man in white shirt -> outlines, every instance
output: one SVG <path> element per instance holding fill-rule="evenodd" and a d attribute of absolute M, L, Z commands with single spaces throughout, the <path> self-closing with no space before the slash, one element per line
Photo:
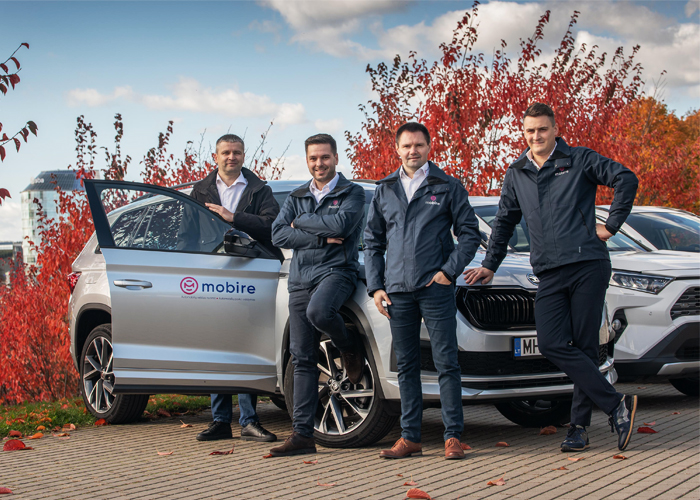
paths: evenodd
<path fill-rule="evenodd" d="M 243 167 L 245 157 L 243 140 L 236 135 L 227 134 L 217 140 L 215 159 L 218 168 L 210 173 L 206 178 L 194 185 L 191 195 L 238 229 L 248 234 L 264 246 L 272 249 L 271 236 L 271 226 L 279 211 L 279 206 L 273 196 L 271 188 L 251 171 Z M 213 422 L 209 428 L 197 435 L 196 439 L 202 441 L 232 438 L 231 424 L 232 418 L 232 399 L 230 394 L 211 394 Z M 239 394 L 238 398 L 240 413 L 241 439 L 268 442 L 276 441 L 277 437 L 261 426 L 255 409 L 258 395 L 252 394 Z M 197 232 L 195 228 L 190 232 Z"/>

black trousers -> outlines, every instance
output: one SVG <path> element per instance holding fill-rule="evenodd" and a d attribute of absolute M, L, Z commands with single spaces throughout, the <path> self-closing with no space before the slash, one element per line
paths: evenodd
<path fill-rule="evenodd" d="M 609 260 L 592 260 L 562 266 L 539 273 L 539 283 L 535 304 L 535 316 L 539 349 L 542 354 L 570 377 L 574 383 L 571 417 L 571 424 L 586 426 L 590 425 L 593 403 L 609 415 L 617 407 L 622 397 L 601 373 L 598 366 L 599 332 L 603 312 L 605 295 L 611 275 L 611 265 Z"/>

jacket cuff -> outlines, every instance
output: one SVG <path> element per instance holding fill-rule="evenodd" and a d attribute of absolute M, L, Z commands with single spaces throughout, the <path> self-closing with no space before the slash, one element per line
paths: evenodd
<path fill-rule="evenodd" d="M 606 222 L 605 225 L 606 230 L 612 234 L 613 235 L 615 235 L 618 231 L 619 229 L 613 227 Z"/>
<path fill-rule="evenodd" d="M 456 283 L 457 276 L 448 271 L 443 268 L 439 271 L 452 283 Z"/>

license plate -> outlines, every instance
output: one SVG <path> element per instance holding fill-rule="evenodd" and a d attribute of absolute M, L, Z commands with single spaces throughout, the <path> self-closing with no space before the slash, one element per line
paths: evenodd
<path fill-rule="evenodd" d="M 520 338 L 514 338 L 513 353 L 514 357 L 518 358 L 538 356 L 538 357 L 542 356 L 538 348 L 537 337 L 524 337 Z"/>

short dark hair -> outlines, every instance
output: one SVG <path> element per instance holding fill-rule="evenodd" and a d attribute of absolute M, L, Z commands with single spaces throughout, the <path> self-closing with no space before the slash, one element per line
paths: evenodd
<path fill-rule="evenodd" d="M 215 148 L 215 149 L 219 149 L 218 148 L 219 143 L 223 142 L 232 143 L 240 143 L 245 149 L 245 145 L 243 139 L 238 136 L 234 134 L 226 134 L 222 136 L 216 141 Z"/>
<path fill-rule="evenodd" d="M 396 133 L 396 143 L 398 146 L 400 137 L 404 132 L 422 132 L 425 138 L 427 143 L 430 144 L 430 135 L 428 130 L 423 124 L 416 122 L 408 122 L 399 127 Z"/>
<path fill-rule="evenodd" d="M 552 125 L 555 125 L 555 118 L 554 113 L 551 107 L 546 104 L 542 103 L 534 103 L 528 107 L 524 114 L 523 119 L 529 116 L 532 117 L 546 116 L 550 118 Z"/>
<path fill-rule="evenodd" d="M 308 152 L 308 146 L 313 145 L 327 144 L 330 145 L 333 154 L 337 154 L 337 144 L 335 140 L 331 135 L 322 133 L 311 136 L 305 140 L 305 152 Z"/>

